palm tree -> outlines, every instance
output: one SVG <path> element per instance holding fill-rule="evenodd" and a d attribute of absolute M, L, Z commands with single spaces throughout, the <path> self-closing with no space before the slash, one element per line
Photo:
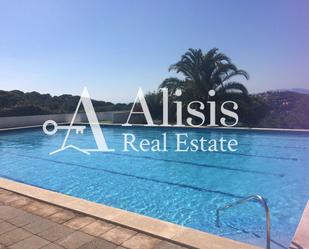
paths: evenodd
<path fill-rule="evenodd" d="M 183 75 L 182 79 L 174 77 L 168 78 L 161 83 L 160 88 L 166 87 L 170 90 L 170 94 L 174 93 L 176 89 L 181 89 L 183 93 L 183 97 L 185 98 L 204 100 L 208 100 L 208 91 L 212 89 L 216 91 L 216 96 L 225 96 L 231 93 L 235 94 L 248 95 L 248 91 L 244 85 L 236 81 L 233 81 L 232 78 L 239 76 L 243 77 L 248 80 L 249 76 L 247 72 L 236 67 L 231 61 L 231 59 L 224 54 L 219 52 L 217 48 L 213 48 L 204 55 L 201 49 L 194 49 L 190 48 L 181 58 L 177 63 L 170 66 L 169 71 L 174 71 Z"/>

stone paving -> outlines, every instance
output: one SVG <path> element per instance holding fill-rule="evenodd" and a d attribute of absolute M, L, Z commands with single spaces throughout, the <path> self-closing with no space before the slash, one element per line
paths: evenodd
<path fill-rule="evenodd" d="M 133 230 L 84 215 L 28 198 L 0 188 L 0 249 L 127 249 L 185 249 L 187 248 Z"/>

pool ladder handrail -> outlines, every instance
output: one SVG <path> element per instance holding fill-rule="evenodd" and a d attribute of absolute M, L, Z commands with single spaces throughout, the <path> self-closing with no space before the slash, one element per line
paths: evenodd
<path fill-rule="evenodd" d="M 251 200 L 257 200 L 264 208 L 266 216 L 266 233 L 267 231 L 266 238 L 266 248 L 269 249 L 270 249 L 270 244 L 271 240 L 270 235 L 270 214 L 268 206 L 266 200 L 261 196 L 257 194 L 256 195 L 252 195 L 239 200 L 233 203 L 228 204 L 225 206 L 216 209 L 216 223 L 217 227 L 220 227 L 220 212 L 225 210 L 239 205 Z"/>

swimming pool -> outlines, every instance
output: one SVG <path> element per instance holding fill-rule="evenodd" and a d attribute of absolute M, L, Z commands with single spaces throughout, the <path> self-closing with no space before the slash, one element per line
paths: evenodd
<path fill-rule="evenodd" d="M 264 210 L 255 202 L 250 202 L 236 208 L 225 211 L 221 219 L 223 225 L 219 228 L 215 226 L 216 208 L 252 194 L 258 193 L 267 199 L 271 215 L 271 236 L 276 244 L 272 243 L 272 248 L 287 248 L 296 228 L 306 203 L 309 198 L 308 164 L 309 158 L 309 135 L 305 133 L 271 132 L 254 131 L 171 128 L 129 127 L 104 126 L 104 135 L 109 147 L 115 148 L 115 152 L 101 153 L 93 153 L 89 156 L 74 150 L 69 150 L 50 156 L 49 153 L 60 148 L 66 131 L 62 131 L 51 137 L 45 135 L 41 129 L 28 129 L 0 132 L 0 176 L 55 191 L 164 220 L 238 240 L 264 246 L 265 242 L 265 219 Z M 180 133 L 187 133 L 189 139 L 204 137 L 216 139 L 223 137 L 227 139 L 236 139 L 239 143 L 237 152 L 175 152 L 175 134 Z M 163 139 L 161 134 L 166 133 L 167 151 L 157 152 L 123 151 L 123 133 L 134 133 L 137 142 L 143 138 L 152 139 Z M 82 147 L 92 147 L 94 143 L 91 130 L 87 128 L 82 136 L 71 133 L 69 140 L 72 144 Z"/>

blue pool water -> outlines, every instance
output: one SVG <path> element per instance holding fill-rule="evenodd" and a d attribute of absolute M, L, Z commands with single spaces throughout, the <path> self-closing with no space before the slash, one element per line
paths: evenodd
<path fill-rule="evenodd" d="M 222 219 L 222 225 L 219 229 L 215 224 L 215 214 L 216 208 L 252 194 L 258 193 L 266 198 L 270 208 L 273 248 L 287 248 L 297 226 L 306 203 L 309 198 L 308 164 L 309 160 L 309 135 L 304 133 L 236 131 L 232 130 L 182 129 L 138 127 L 108 127 L 103 128 L 108 145 L 117 151 L 109 153 L 93 153 L 89 156 L 71 149 L 51 156 L 48 154 L 60 147 L 64 139 L 65 131 L 60 131 L 54 136 L 46 136 L 41 129 L 28 129 L 13 131 L 0 132 L 0 176 L 33 185 L 100 203 L 127 210 L 223 236 L 263 246 L 265 242 L 265 211 L 254 201 L 224 212 Z M 184 132 L 191 138 L 215 138 L 236 139 L 239 143 L 237 152 L 175 152 L 175 133 Z M 167 132 L 167 152 L 123 152 L 123 133 L 133 133 L 138 141 L 143 138 L 152 139 L 158 138 L 162 140 L 162 132 Z M 89 126 L 83 135 L 71 134 L 68 141 L 77 146 L 86 148 L 94 146 L 94 141 Z"/>

